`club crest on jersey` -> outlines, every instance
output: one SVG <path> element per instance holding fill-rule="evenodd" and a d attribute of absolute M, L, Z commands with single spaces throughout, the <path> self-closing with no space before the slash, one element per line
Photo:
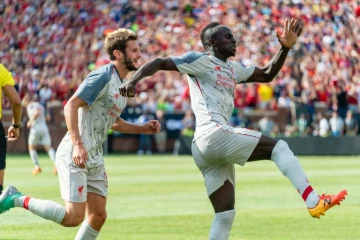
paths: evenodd
<path fill-rule="evenodd" d="M 217 71 L 221 71 L 221 67 L 217 65 L 216 65 L 214 69 Z"/>
<path fill-rule="evenodd" d="M 117 99 L 119 98 L 119 94 L 117 93 L 113 96 Z"/>

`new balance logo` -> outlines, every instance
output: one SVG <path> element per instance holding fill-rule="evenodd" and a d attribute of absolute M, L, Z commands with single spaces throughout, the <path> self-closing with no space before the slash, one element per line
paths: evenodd
<path fill-rule="evenodd" d="M 327 202 L 328 205 L 331 205 L 331 198 L 327 199 L 324 199 L 324 205 L 325 207 Z"/>

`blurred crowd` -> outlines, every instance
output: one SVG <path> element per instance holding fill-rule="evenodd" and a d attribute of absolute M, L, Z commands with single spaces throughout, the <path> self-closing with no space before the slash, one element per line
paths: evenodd
<path fill-rule="evenodd" d="M 273 136 L 284 135 L 294 136 L 301 135 L 337 136 L 350 132 L 349 127 L 357 128 L 357 124 L 348 122 L 347 117 L 353 118 L 359 112 L 360 94 L 360 2 L 353 0 L 260 0 L 256 1 L 242 0 L 238 1 L 226 0 L 170 0 L 166 1 L 148 0 L 81 0 L 77 1 L 65 0 L 61 1 L 49 0 L 2 0 L 0 5 L 0 58 L 2 63 L 12 72 L 21 96 L 28 92 L 35 94 L 43 105 L 63 105 L 90 71 L 109 61 L 103 47 L 105 33 L 123 26 L 131 29 L 138 33 L 139 41 L 143 54 L 142 63 L 157 57 L 182 54 L 188 51 L 203 51 L 199 36 L 201 29 L 211 21 L 217 21 L 230 27 L 238 40 L 237 55 L 234 59 L 248 65 L 264 66 L 280 48 L 275 31 L 282 31 L 285 18 L 295 18 L 301 21 L 303 30 L 298 42 L 289 55 L 284 66 L 276 79 L 269 84 L 246 84 L 238 85 L 235 92 L 235 110 L 231 125 L 256 128 Z M 129 105 L 140 105 L 144 112 L 156 113 L 159 109 L 165 113 L 184 112 L 191 110 L 187 82 L 185 76 L 175 72 L 160 72 L 155 75 L 142 81 L 137 87 L 139 93 L 136 98 L 130 100 Z M 269 112 L 277 111 L 281 108 L 287 108 L 290 114 L 284 128 L 280 127 L 270 117 L 266 116 L 256 124 L 243 119 L 248 115 L 258 111 Z"/>

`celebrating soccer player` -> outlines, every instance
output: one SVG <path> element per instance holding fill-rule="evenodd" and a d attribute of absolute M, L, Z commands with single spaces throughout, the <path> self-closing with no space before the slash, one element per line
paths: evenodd
<path fill-rule="evenodd" d="M 236 84 L 256 82 L 265 83 L 272 81 L 280 70 L 291 47 L 295 44 L 302 27 L 295 19 L 286 19 L 283 33 L 277 33 L 277 37 L 281 45 L 280 49 L 270 62 L 262 68 L 254 67 L 246 67 L 237 61 L 227 60 L 235 55 L 237 46 L 232 31 L 227 27 L 215 22 L 209 24 L 201 31 L 201 40 L 206 52 L 190 52 L 178 57 L 171 57 L 157 58 L 143 65 L 133 76 L 131 80 L 121 87 L 120 91 L 123 96 L 133 97 L 135 93 L 135 84 L 143 78 L 153 74 L 160 70 L 177 71 L 187 74 L 190 90 L 191 102 L 196 118 L 196 130 L 192 145 L 192 154 L 196 164 L 203 175 L 208 195 L 215 212 L 215 216 L 210 231 L 210 240 L 228 240 L 235 213 L 234 205 L 235 201 L 235 183 L 234 164 L 244 165 L 247 161 L 272 160 L 283 174 L 288 178 L 305 201 L 311 216 L 318 218 L 330 208 L 344 199 L 347 192 L 344 190 L 334 195 L 318 195 L 310 184 L 308 179 L 298 160 L 294 155 L 285 141 L 273 139 L 258 132 L 242 128 L 235 128 L 228 126 L 229 120 L 234 108 L 234 92 Z"/>
<path fill-rule="evenodd" d="M 138 62 L 141 57 L 136 34 L 130 30 L 124 29 L 119 29 L 107 35 L 105 42 L 105 48 L 110 58 L 110 63 L 93 71 L 88 75 L 75 93 L 66 104 L 64 112 L 68 131 L 57 149 L 56 158 L 62 198 L 65 200 L 65 208 L 55 202 L 27 197 L 19 192 L 12 186 L 6 188 L 0 198 L 0 213 L 7 211 L 11 208 L 16 207 L 24 208 L 39 216 L 67 227 L 74 227 L 83 223 L 77 234 L 75 239 L 95 240 L 106 219 L 106 205 L 108 190 L 108 183 L 103 156 L 103 144 L 110 128 L 115 131 L 134 134 L 149 134 L 158 133 L 161 127 L 158 121 L 152 119 L 142 125 L 130 124 L 119 117 L 126 104 L 126 98 L 119 95 L 119 88 L 128 72 L 138 68 Z M 86 210 L 88 218 L 83 222 Z"/>

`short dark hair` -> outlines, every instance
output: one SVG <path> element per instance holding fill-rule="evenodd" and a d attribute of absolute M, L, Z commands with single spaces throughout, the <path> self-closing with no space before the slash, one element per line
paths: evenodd
<path fill-rule="evenodd" d="M 209 40 L 213 33 L 211 30 L 213 30 L 215 27 L 221 25 L 217 22 L 211 22 L 202 29 L 200 37 L 201 39 L 202 44 L 205 50 L 208 50 L 209 44 Z"/>

